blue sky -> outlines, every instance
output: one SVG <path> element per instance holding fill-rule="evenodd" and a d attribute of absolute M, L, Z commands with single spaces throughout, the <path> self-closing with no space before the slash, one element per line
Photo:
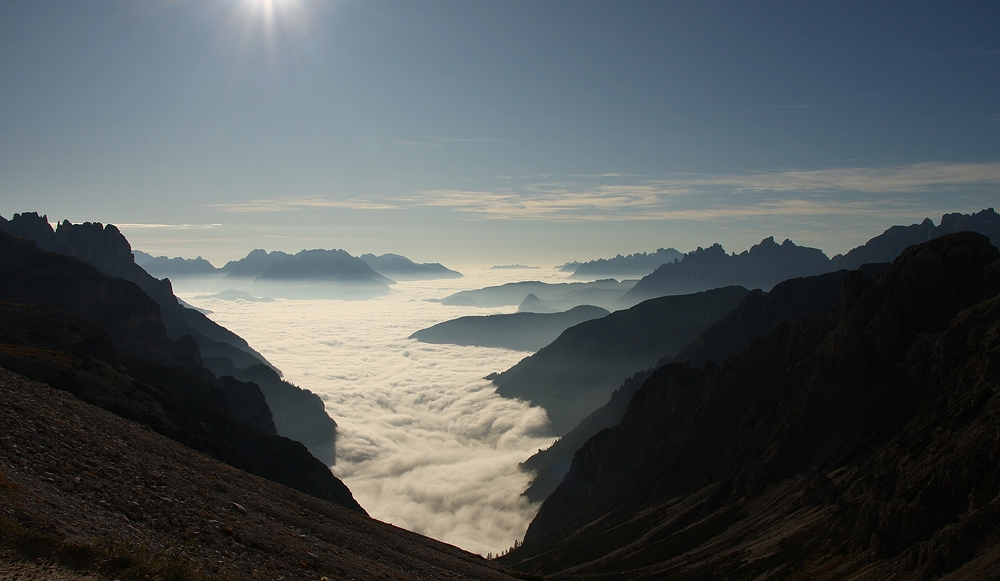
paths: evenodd
<path fill-rule="evenodd" d="M 740 251 L 768 235 L 841 253 L 894 224 L 997 205 L 1000 179 L 1000 2 L 419 2 L 283 0 L 6 0 L 0 3 L 0 215 L 39 210 L 55 220 L 116 222 L 137 248 L 160 254 L 207 257 L 218 264 L 253 249 L 343 248 L 351 252 L 400 252 L 418 260 L 461 264 L 519 262 L 545 265 L 673 246 L 683 251 L 720 241 L 730 251 Z"/>

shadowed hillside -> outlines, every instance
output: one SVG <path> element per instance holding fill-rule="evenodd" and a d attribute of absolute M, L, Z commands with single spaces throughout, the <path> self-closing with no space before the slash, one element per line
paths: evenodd
<path fill-rule="evenodd" d="M 325 412 L 325 406 L 318 396 L 280 379 L 280 372 L 236 334 L 215 323 L 199 311 L 182 306 L 174 296 L 169 279 L 157 280 L 135 263 L 129 243 L 115 226 L 91 223 L 75 224 L 64 221 L 53 231 L 46 217 L 33 213 L 14 214 L 10 222 L 0 216 L 0 230 L 21 238 L 34 241 L 41 249 L 78 258 L 108 275 L 134 283 L 159 306 L 159 316 L 170 340 L 179 341 L 186 336 L 193 338 L 202 357 L 201 363 L 216 376 L 233 375 L 245 380 L 259 383 L 273 411 L 278 432 L 303 443 L 328 465 L 335 462 L 336 424 Z M 240 264 L 230 263 L 223 268 L 231 272 L 241 272 L 239 266 L 251 267 L 288 254 L 253 251 Z M 248 371 L 259 365 L 269 366 L 275 373 Z"/>
<path fill-rule="evenodd" d="M 741 287 L 728 287 L 696 294 L 654 299 L 604 317 L 579 324 L 564 331 L 558 339 L 508 370 L 491 378 L 497 386 L 497 393 L 505 397 L 520 398 L 545 408 L 557 435 L 564 434 L 592 412 L 604 404 L 617 386 L 636 371 L 649 367 L 665 355 L 671 354 L 698 335 L 704 329 L 730 311 L 748 291 Z"/>
<path fill-rule="evenodd" d="M 502 560 L 523 570 L 576 578 L 625 571 L 637 579 L 784 577 L 823 579 L 935 578 L 950 572 L 963 579 L 985 579 L 1000 562 L 1000 538 L 994 532 L 1000 516 L 1000 449 L 995 431 L 1000 418 L 998 351 L 1000 347 L 1000 253 L 981 234 L 949 235 L 908 249 L 876 280 L 851 272 L 830 319 L 799 319 L 750 344 L 722 365 L 669 364 L 657 370 L 636 392 L 621 423 L 589 440 L 575 455 L 570 473 L 544 504 L 521 545 Z"/>

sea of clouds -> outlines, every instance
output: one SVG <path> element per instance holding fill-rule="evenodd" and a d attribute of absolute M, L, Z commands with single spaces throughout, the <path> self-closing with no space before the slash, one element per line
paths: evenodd
<path fill-rule="evenodd" d="M 198 292 L 179 292 L 181 298 L 197 307 L 210 310 L 212 319 L 242 336 L 284 373 L 285 379 L 322 396 L 328 412 L 340 424 L 334 473 L 348 484 L 356 499 L 373 517 L 481 554 L 500 552 L 521 538 L 538 508 L 519 496 L 532 478 L 516 466 L 538 450 L 551 444 L 553 438 L 545 436 L 548 423 L 544 410 L 495 395 L 493 384 L 482 377 L 509 368 L 529 353 L 492 348 L 424 344 L 407 338 L 412 332 L 459 316 L 517 311 L 515 306 L 496 309 L 447 306 L 431 301 L 455 292 L 517 280 L 518 271 L 468 270 L 464 279 L 399 282 L 389 295 L 365 301 L 319 300 L 282 300 L 255 302 L 197 298 Z M 530 278 L 564 282 L 565 273 L 532 270 Z"/>

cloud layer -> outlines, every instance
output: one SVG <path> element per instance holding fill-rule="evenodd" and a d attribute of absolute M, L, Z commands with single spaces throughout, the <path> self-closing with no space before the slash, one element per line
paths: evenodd
<path fill-rule="evenodd" d="M 271 303 L 238 303 L 182 297 L 214 312 L 212 318 L 241 335 L 286 373 L 286 379 L 322 395 L 331 416 L 339 422 L 338 461 L 333 471 L 346 482 L 362 505 L 375 517 L 482 554 L 503 550 L 521 537 L 537 509 L 520 496 L 531 477 L 519 471 L 516 465 L 552 440 L 541 436 L 549 422 L 541 409 L 497 396 L 492 385 L 481 377 L 512 365 L 528 354 L 498 349 L 423 344 L 406 338 L 413 331 L 456 316 L 487 313 L 477 309 L 444 306 L 424 299 L 437 298 L 458 290 L 503 282 L 504 272 L 488 271 L 458 280 L 400 283 L 389 296 L 369 301 L 275 301 Z"/>

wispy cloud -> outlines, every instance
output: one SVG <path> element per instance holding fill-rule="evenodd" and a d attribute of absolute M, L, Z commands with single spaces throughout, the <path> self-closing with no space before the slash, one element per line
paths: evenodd
<path fill-rule="evenodd" d="M 810 170 L 788 169 L 740 174 L 677 174 L 654 179 L 636 175 L 610 173 L 573 175 L 560 178 L 547 174 L 529 179 L 497 176 L 484 181 L 491 186 L 430 188 L 392 197 L 337 199 L 330 197 L 283 197 L 214 204 L 210 207 L 229 213 L 271 213 L 321 209 L 390 210 L 425 207 L 449 209 L 475 219 L 534 220 L 558 222 L 579 222 L 621 220 L 711 220 L 744 216 L 854 214 L 889 211 L 904 207 L 940 209 L 938 205 L 927 203 L 933 196 L 976 188 L 1000 186 L 1000 162 L 979 163 L 928 163 L 881 167 L 853 167 Z"/>
<path fill-rule="evenodd" d="M 381 200 L 363 199 L 354 198 L 350 199 L 337 199 L 330 197 L 314 196 L 312 197 L 281 197 L 266 199 L 259 199 L 235 202 L 210 204 L 209 207 L 225 212 L 234 213 L 269 213 L 302 211 L 312 209 L 333 208 L 359 210 L 387 210 L 400 208 L 397 204 Z"/>
<path fill-rule="evenodd" d="M 115 223 L 114 225 L 119 229 L 142 230 L 187 230 L 204 229 L 220 227 L 223 225 L 218 223 L 208 224 L 171 224 L 149 223 Z"/>
<path fill-rule="evenodd" d="M 1000 163 L 961 164 L 925 163 L 883 168 L 840 168 L 817 170 L 787 170 L 728 175 L 688 175 L 612 184 L 592 182 L 609 175 L 602 174 L 587 182 L 540 182 L 517 188 L 479 189 L 428 189 L 404 201 L 410 204 L 451 208 L 478 218 L 577 222 L 617 220 L 712 220 L 725 218 L 759 216 L 853 215 L 902 209 L 938 208 L 919 199 L 927 194 L 952 191 L 969 186 L 1000 185 Z"/>

